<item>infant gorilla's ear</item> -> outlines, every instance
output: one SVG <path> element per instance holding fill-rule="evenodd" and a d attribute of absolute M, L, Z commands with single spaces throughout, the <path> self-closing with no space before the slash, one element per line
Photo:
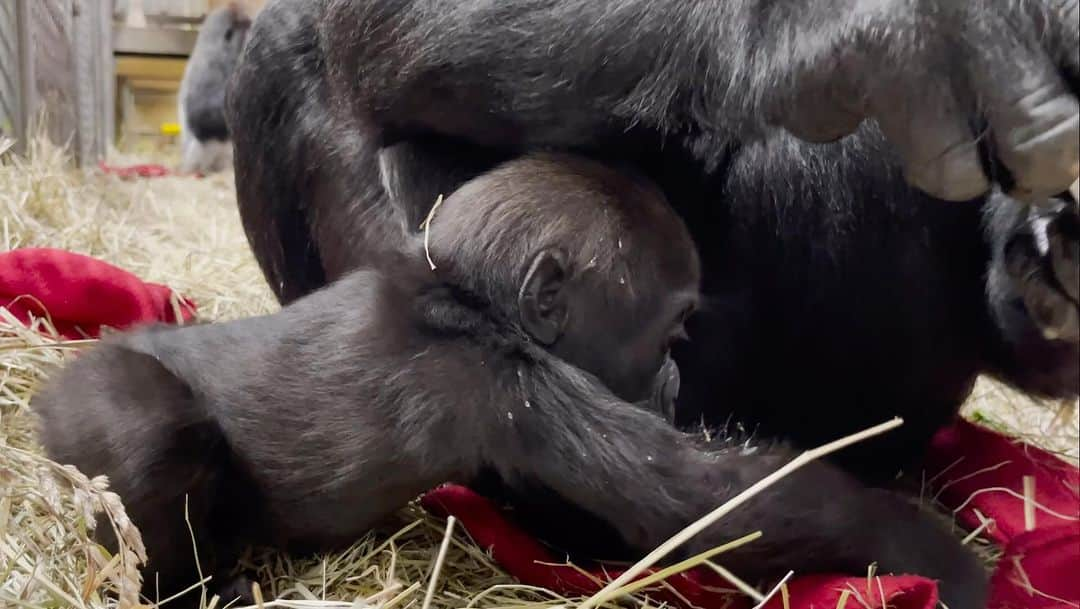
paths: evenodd
<path fill-rule="evenodd" d="M 536 255 L 530 265 L 522 282 L 518 297 L 518 307 L 523 329 L 536 341 L 546 346 L 554 344 L 564 331 L 568 316 L 567 294 L 565 289 L 568 272 L 567 265 L 567 254 L 559 248 L 546 248 Z"/>

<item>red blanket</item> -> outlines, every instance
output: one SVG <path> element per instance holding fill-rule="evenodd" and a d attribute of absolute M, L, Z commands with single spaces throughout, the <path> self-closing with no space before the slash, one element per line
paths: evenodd
<path fill-rule="evenodd" d="M 98 336 L 103 326 L 119 329 L 127 329 L 143 323 L 189 321 L 195 316 L 195 304 L 177 295 L 165 286 L 143 282 L 135 275 L 93 258 L 56 249 L 20 249 L 0 254 L 0 307 L 5 307 L 25 323 L 31 316 L 49 318 L 61 337 L 72 339 Z"/>
<path fill-rule="evenodd" d="M 167 167 L 157 164 L 141 164 L 126 166 L 112 166 L 101 162 L 98 167 L 103 173 L 108 174 L 115 175 L 123 179 L 146 178 L 155 178 L 168 176 L 173 174 Z"/>
<path fill-rule="evenodd" d="M 928 470 L 941 503 L 957 512 L 960 523 L 972 529 L 982 526 L 987 536 L 1005 549 L 994 578 L 991 609 L 1064 609 L 1080 605 L 1080 470 L 1045 452 L 962 421 L 938 434 L 928 459 Z M 56 250 L 30 249 L 0 254 L 0 303 L 22 319 L 47 312 L 65 337 L 96 336 L 102 325 L 122 329 L 153 321 L 173 322 L 194 316 L 195 306 L 159 285 L 144 283 L 129 273 L 87 257 Z M 608 570 L 585 573 L 566 565 L 487 500 L 463 487 L 449 485 L 430 492 L 421 500 L 426 509 L 438 515 L 455 515 L 478 544 L 490 549 L 497 563 L 523 583 L 545 587 L 566 595 L 591 594 L 620 572 Z M 938 594 L 934 582 L 914 575 L 875 578 L 816 575 L 802 575 L 789 582 L 790 607 L 797 609 L 881 609 L 883 598 L 890 609 L 935 609 Z M 693 571 L 668 579 L 669 588 L 656 587 L 653 597 L 677 605 L 713 609 L 751 606 L 713 572 Z M 1025 525 L 1024 476 L 1034 478 L 1035 527 L 1030 531 Z M 774 599 L 767 608 L 781 609 L 781 599 Z M 848 600 L 842 608 L 838 604 L 846 590 Z"/>
<path fill-rule="evenodd" d="M 938 433 L 927 458 L 927 471 L 938 475 L 933 485 L 942 504 L 956 511 L 959 522 L 970 530 L 983 526 L 987 537 L 1003 547 L 1004 554 L 993 580 L 992 609 L 1060 609 L 1080 607 L 1080 470 L 1051 454 L 969 423 L 962 423 Z M 1034 490 L 1030 500 L 1034 518 L 1033 528 L 1028 530 L 1025 521 L 1024 477 L 1033 480 Z"/>

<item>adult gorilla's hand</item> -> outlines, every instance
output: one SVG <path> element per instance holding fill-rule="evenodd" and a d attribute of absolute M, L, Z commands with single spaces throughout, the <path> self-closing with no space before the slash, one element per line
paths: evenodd
<path fill-rule="evenodd" d="M 1064 191 L 1077 176 L 1080 154 L 1077 89 L 1080 84 L 1080 0 L 515 0 L 507 3 L 482 0 L 322 0 L 276 0 L 262 15 L 251 47 L 257 51 L 275 36 L 273 20 L 289 23 L 302 11 L 319 37 L 319 57 L 311 59 L 327 80 L 327 106 L 355 111 L 358 125 L 372 127 L 381 145 L 434 133 L 504 150 L 550 148 L 585 150 L 615 149 L 644 130 L 671 136 L 707 161 L 722 161 L 727 142 L 754 139 L 779 124 L 808 141 L 829 141 L 849 133 L 866 118 L 876 119 L 900 155 L 911 183 L 940 198 L 962 200 L 986 193 L 992 182 L 1002 183 L 1014 198 L 1037 202 Z M 395 175 L 425 177 L 433 173 L 430 163 L 416 172 L 394 166 Z M 243 82 L 253 89 L 265 71 Z M 422 192 L 424 214 L 431 198 Z M 307 85 L 300 92 L 321 90 Z"/>
<path fill-rule="evenodd" d="M 813 10 L 800 19 L 789 2 L 771 11 L 790 12 L 765 18 L 775 24 L 798 22 L 787 52 L 792 61 L 790 98 L 782 93 L 771 116 L 802 139 L 826 142 L 851 132 L 866 116 L 876 119 L 901 156 L 909 182 L 937 197 L 953 200 L 971 199 L 988 191 L 991 179 L 1000 179 L 1014 198 L 1032 201 L 1064 192 L 1080 172 L 1080 107 L 1076 98 L 1080 79 L 1080 3 L 1076 0 L 903 0 L 872 2 L 829 2 L 849 5 L 850 16 L 825 27 Z M 979 144 L 989 153 L 981 162 Z"/>

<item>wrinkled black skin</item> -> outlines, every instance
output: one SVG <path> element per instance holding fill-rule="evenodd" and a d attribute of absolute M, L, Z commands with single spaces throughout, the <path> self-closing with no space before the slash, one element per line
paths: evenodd
<path fill-rule="evenodd" d="M 1024 164 L 1003 145 L 938 160 L 937 115 L 929 111 L 922 129 L 902 126 L 908 113 L 950 105 L 968 118 L 975 95 L 1013 97 L 1021 80 L 1004 68 L 1053 65 L 1074 92 L 1077 74 L 1076 3 L 971 3 L 919 23 L 925 33 L 965 32 L 964 46 L 917 45 L 902 2 L 885 4 L 876 19 L 857 22 L 826 0 L 797 6 L 753 1 L 707 3 L 637 0 L 487 3 L 352 0 L 275 0 L 264 9 L 255 26 L 230 99 L 230 123 L 235 133 L 238 196 L 245 230 L 266 277 L 282 302 L 290 302 L 362 266 L 382 267 L 400 246 L 402 230 L 416 230 L 435 198 L 498 161 L 536 148 L 560 148 L 632 164 L 657 182 L 693 231 L 703 259 L 706 309 L 691 320 L 692 343 L 675 352 L 682 372 L 679 425 L 722 424 L 733 417 L 762 436 L 809 446 L 899 415 L 907 421 L 902 430 L 839 455 L 838 462 L 869 481 L 881 482 L 917 462 L 932 433 L 953 418 L 979 372 L 991 373 L 1035 395 L 1070 397 L 1079 391 L 1076 343 L 1043 340 L 1022 302 L 1021 290 L 1010 273 L 991 273 L 1011 236 L 1023 231 L 1024 206 L 1004 196 L 987 197 L 983 171 L 1015 194 L 1038 200 L 1064 189 L 1058 159 L 1075 157 L 1069 138 L 1034 149 L 1039 162 Z M 934 79 L 947 73 L 962 90 L 965 71 L 1002 57 L 996 70 L 976 70 L 1004 80 L 974 92 L 953 90 Z M 831 140 L 853 129 L 864 115 L 881 119 L 830 145 L 807 144 L 767 124 L 773 121 L 815 141 Z M 852 520 L 811 533 L 822 538 L 872 526 Z M 994 143 L 1006 141 L 1012 125 L 993 114 Z M 837 99 L 864 103 L 829 105 L 815 95 L 832 83 Z M 881 40 L 852 35 L 859 23 L 870 23 Z M 1001 11 L 1014 11 L 1011 30 L 1002 35 Z M 882 62 L 860 45 L 884 43 Z M 826 48 L 853 52 L 830 64 Z M 849 69 L 859 73 L 844 83 L 827 80 Z M 793 40 L 769 35 L 795 24 Z M 806 29 L 809 22 L 830 23 L 828 33 Z M 984 216 L 1013 217 L 984 228 Z M 1046 90 L 1061 92 L 1055 71 Z M 1061 94 L 1066 114 L 1076 98 Z M 934 199 L 910 184 L 953 200 Z M 739 51 L 765 49 L 751 58 Z"/>
<path fill-rule="evenodd" d="M 415 239 L 410 239 L 410 256 L 397 256 L 393 270 L 358 270 L 270 315 L 219 324 L 150 328 L 107 339 L 71 362 L 36 395 L 32 406 L 41 418 L 41 439 L 50 457 L 92 475 L 107 475 L 142 534 L 149 557 L 145 580 L 167 597 L 197 580 L 190 535 L 195 535 L 202 573 L 214 576 L 211 592 L 236 590 L 227 577 L 239 551 L 251 543 L 296 552 L 328 551 L 348 544 L 411 499 L 444 481 L 470 482 L 489 474 L 518 495 L 544 488 L 594 518 L 603 518 L 629 548 L 649 549 L 783 464 L 792 453 L 778 444 L 749 453 L 678 431 L 658 414 L 619 399 L 594 376 L 557 357 L 534 341 L 519 291 L 481 287 L 522 269 L 488 270 L 438 249 L 439 271 L 429 269 Z M 782 569 L 860 571 L 874 561 L 885 571 L 914 572 L 941 578 L 946 601 L 959 609 L 981 608 L 987 579 L 980 561 L 962 548 L 946 527 L 885 491 L 867 488 L 833 466 L 818 463 L 802 469 L 689 542 L 676 556 L 696 553 L 760 528 L 766 537 L 724 556 L 743 577 L 771 577 Z M 698 275 L 688 234 L 657 229 L 677 224 L 627 218 L 619 223 L 636 254 L 650 260 L 671 259 L 661 246 L 679 252 L 683 264 L 630 269 L 631 277 L 653 279 L 637 286 L 634 297 L 613 301 L 613 316 L 631 318 L 666 296 L 649 290 L 694 288 Z M 570 308 L 603 291 L 620 291 L 610 277 L 575 273 L 593 283 L 593 290 L 570 290 Z M 600 232 L 590 223 L 561 224 L 556 240 Z M 460 247 L 489 251 L 490 245 L 463 238 Z M 536 217 L 541 232 L 557 225 L 552 217 Z M 101 527 L 102 542 L 115 549 L 110 527 Z M 180 603 L 197 607 L 198 594 L 188 594 Z M 442 217 L 440 226 L 457 231 L 463 228 Z M 855 526 L 871 513 L 877 526 Z M 483 296 L 509 293 L 516 303 Z M 568 269 L 587 268 L 587 260 L 573 260 Z M 621 340 L 605 332 L 596 342 Z"/>

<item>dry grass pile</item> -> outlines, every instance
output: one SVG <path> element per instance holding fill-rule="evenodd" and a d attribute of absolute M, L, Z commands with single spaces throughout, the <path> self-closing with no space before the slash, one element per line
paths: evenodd
<path fill-rule="evenodd" d="M 964 408 L 964 415 L 972 420 L 1028 443 L 1045 449 L 1075 463 L 1080 462 L 1080 409 L 1077 401 L 1064 401 L 1057 403 L 1040 403 L 1011 388 L 987 379 L 980 379 Z"/>
<path fill-rule="evenodd" d="M 195 299 L 204 319 L 221 320 L 263 313 L 276 308 L 240 229 L 230 174 L 202 180 L 176 177 L 130 181 L 71 169 L 63 152 L 38 142 L 29 161 L 4 155 L 0 141 L 0 251 L 29 246 L 59 247 L 101 258 Z M 51 340 L 36 330 L 49 330 L 43 319 L 26 329 L 0 308 L 0 605 L 33 609 L 113 607 L 118 596 L 122 606 L 132 606 L 139 575 L 135 564 L 142 551 L 138 531 L 126 517 L 121 499 L 108 491 L 105 480 L 92 479 L 43 457 L 33 435 L 34 421 L 28 400 L 53 367 L 83 344 Z M 266 606 L 407 608 L 423 604 L 437 553 L 445 537 L 446 525 L 413 505 L 402 510 L 388 529 L 368 535 L 344 552 L 299 560 L 266 552 L 248 557 L 247 566 L 257 572 L 265 599 L 291 599 Z M 452 536 L 431 600 L 434 607 L 538 608 L 562 606 L 576 601 L 515 583 L 494 565 L 484 550 L 471 543 L 459 527 Z M 1046 410 L 986 384 L 970 408 L 987 418 L 1076 456 L 1077 424 L 1075 408 L 1066 419 L 1044 420 Z M 123 551 L 111 557 L 89 540 L 93 525 L 114 527 L 123 541 Z M 645 608 L 651 602 L 638 595 L 631 603 Z"/>

